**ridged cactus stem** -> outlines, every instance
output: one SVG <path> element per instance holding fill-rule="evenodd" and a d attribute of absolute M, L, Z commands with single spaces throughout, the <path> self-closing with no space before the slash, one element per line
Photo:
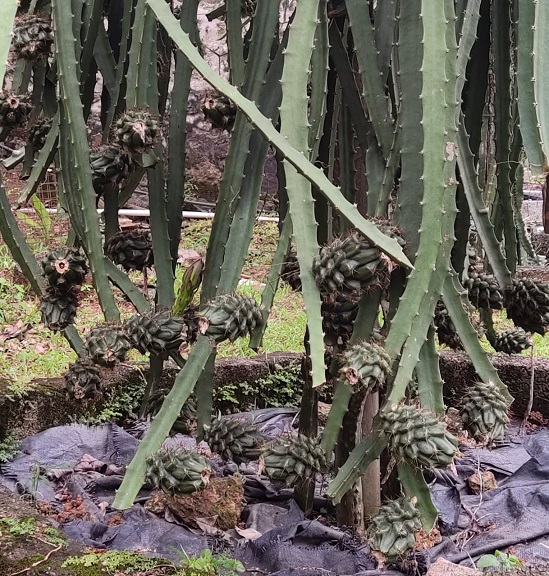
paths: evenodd
<path fill-rule="evenodd" d="M 511 199 L 512 193 L 511 170 L 509 153 L 512 145 L 511 122 L 511 41 L 509 31 L 511 23 L 510 12 L 512 8 L 512 3 L 496 3 L 492 4 L 492 18 L 494 30 L 498 30 L 493 36 L 493 50 L 495 82 L 495 134 L 496 146 L 495 157 L 497 169 L 497 202 L 501 211 L 504 237 L 504 242 L 507 265 L 512 272 L 516 271 L 517 261 L 517 249 L 516 236 Z"/>
<path fill-rule="evenodd" d="M 396 174 L 400 159 L 401 135 L 401 130 L 397 127 L 393 136 L 393 140 L 383 175 L 380 191 L 377 200 L 377 202 L 373 208 L 373 215 L 378 218 L 386 218 L 389 204 L 391 191 L 395 180 Z"/>
<path fill-rule="evenodd" d="M 496 370 L 491 363 L 483 348 L 481 346 L 476 332 L 471 324 L 465 308 L 466 304 L 466 293 L 455 274 L 451 274 L 445 280 L 443 292 L 443 300 L 446 307 L 462 341 L 466 352 L 471 360 L 476 371 L 483 382 L 491 382 L 498 386 L 500 392 L 510 404 L 514 398 L 509 394 L 507 387 L 501 380 Z"/>
<path fill-rule="evenodd" d="M 89 162 L 89 149 L 81 99 L 73 96 L 80 93 L 74 39 L 72 35 L 72 14 L 67 8 L 66 3 L 59 0 L 53 0 L 52 5 L 59 83 L 60 105 L 60 156 L 64 182 L 71 191 L 66 196 L 72 223 L 85 248 L 93 275 L 94 283 L 104 315 L 107 320 L 119 321 L 120 316 L 106 273 L 101 245 L 101 239 L 99 225 L 99 217 L 96 210 L 96 196 L 92 184 L 92 177 Z M 76 223 L 81 216 L 83 222 L 76 228 Z"/>
<path fill-rule="evenodd" d="M 326 494 L 337 505 L 346 493 L 351 489 L 354 484 L 361 476 L 371 463 L 378 459 L 383 450 L 388 446 L 388 438 L 375 430 L 373 433 L 366 436 L 353 450 L 346 461 L 339 469 L 335 477 L 329 484 Z"/>
<path fill-rule="evenodd" d="M 528 158 L 528 163 L 534 175 L 539 175 L 543 172 L 543 168 L 545 163 L 541 141 L 540 127 L 538 124 L 536 94 L 534 88 L 536 79 L 534 75 L 534 57 L 538 57 L 534 52 L 534 37 L 536 33 L 536 0 L 523 0 L 520 4 L 517 26 L 517 74 L 518 106 L 520 121 L 520 130 L 524 144 L 524 149 Z"/>
<path fill-rule="evenodd" d="M 286 257 L 289 251 L 291 241 L 292 229 L 291 218 L 286 218 L 284 220 L 271 266 L 261 298 L 261 311 L 263 320 L 262 324 L 257 326 L 253 333 L 250 336 L 250 348 L 257 350 L 262 344 L 263 337 L 267 326 L 267 322 L 279 284 L 281 271 Z"/>
<path fill-rule="evenodd" d="M 394 125 L 393 120 L 388 113 L 389 105 L 385 90 L 384 81 L 379 70 L 377 70 L 377 52 L 374 37 L 374 30 L 370 18 L 369 11 L 365 9 L 364 4 L 361 0 L 347 0 L 346 5 L 349 17 L 349 21 L 355 45 L 358 65 L 361 76 L 363 95 L 384 159 L 388 158 L 393 139 Z"/>
<path fill-rule="evenodd" d="M 84 114 L 86 119 L 89 115 L 94 98 L 95 90 L 97 66 L 94 60 L 94 53 L 95 41 L 98 35 L 99 27 L 103 27 L 103 7 L 104 3 L 99 0 L 89 0 L 83 4 L 81 28 L 79 29 L 82 45 L 82 49 L 80 57 L 80 77 L 81 91 L 84 107 Z"/>
<path fill-rule="evenodd" d="M 366 136 L 369 129 L 369 123 L 363 111 L 363 107 L 360 94 L 356 84 L 353 70 L 340 32 L 337 26 L 329 26 L 330 57 L 332 61 L 343 92 L 345 102 L 351 114 L 356 133 L 357 138 L 363 151 L 366 151 L 368 144 Z"/>
<path fill-rule="evenodd" d="M 33 80 L 31 101 L 33 108 L 29 117 L 29 122 L 35 122 L 40 113 L 43 96 L 46 74 L 46 63 L 42 60 L 36 61 L 33 66 Z"/>
<path fill-rule="evenodd" d="M 169 126 L 168 172 L 167 179 L 167 212 L 169 220 L 168 228 L 172 261 L 176 263 L 179 244 L 181 237 L 182 211 L 184 199 L 186 144 L 186 128 L 192 66 L 180 51 L 177 55 L 170 103 Z M 188 0 L 182 5 L 181 26 L 196 43 L 198 37 L 197 16 L 198 0 Z"/>
<path fill-rule="evenodd" d="M 167 437 L 183 406 L 193 391 L 196 383 L 205 366 L 208 359 L 212 353 L 212 345 L 207 337 L 199 336 L 197 343 L 192 348 L 185 366 L 178 374 L 171 390 L 164 401 L 160 410 L 154 419 L 149 430 L 141 441 L 134 457 L 128 466 L 122 483 L 115 496 L 113 507 L 117 509 L 126 509 L 132 506 L 135 498 L 142 486 L 146 471 L 146 458 L 159 449 L 163 441 Z"/>
<path fill-rule="evenodd" d="M 384 85 L 387 84 L 395 38 L 397 27 L 396 14 L 397 4 L 397 0 L 386 0 L 377 5 L 374 15 L 374 41 L 377 54 L 377 61 L 381 79 Z"/>
<path fill-rule="evenodd" d="M 497 334 L 495 330 L 493 319 L 492 311 L 488 309 L 480 309 L 479 312 L 480 319 L 482 323 L 486 330 L 486 336 L 491 345 L 494 346 L 494 342 L 496 341 Z"/>
<path fill-rule="evenodd" d="M 152 241 L 156 275 L 157 304 L 159 308 L 171 309 L 175 300 L 174 287 L 174 270 L 170 248 L 170 239 L 168 235 L 168 222 L 165 183 L 162 159 L 157 166 L 148 170 L 150 218 Z M 157 152 L 162 158 L 162 152 L 159 146 Z"/>
<path fill-rule="evenodd" d="M 186 34 L 180 29 L 179 24 L 163 0 L 147 0 L 148 5 L 154 10 L 158 19 L 168 32 L 178 47 L 186 56 L 200 75 L 206 79 L 212 86 L 232 100 L 237 107 L 245 114 L 248 119 L 284 156 L 299 172 L 319 189 L 324 196 L 369 240 L 395 261 L 406 267 L 410 267 L 410 263 L 395 239 L 389 238 L 384 234 L 373 224 L 363 218 L 355 207 L 345 199 L 337 187 L 330 183 L 322 171 L 309 162 L 305 156 L 288 143 L 287 139 L 274 128 L 271 121 L 261 114 L 254 103 L 242 96 L 238 90 L 232 86 L 212 70 L 200 55 Z"/>
<path fill-rule="evenodd" d="M 0 63 L 2 63 L 0 67 L 0 86 L 3 86 L 4 77 L 7 67 L 3 64 L 8 62 L 8 58 L 12 37 L 12 33 L 13 25 L 19 3 L 18 0 L 6 0 L 1 3 L 0 10 Z"/>
<path fill-rule="evenodd" d="M 320 294 L 310 264 L 319 251 L 317 239 L 317 223 L 315 219 L 314 204 L 310 183 L 285 159 L 284 167 L 289 203 L 289 214 L 292 220 L 294 238 L 296 245 L 304 302 L 307 313 L 313 387 L 324 383 L 324 348 L 320 304 Z M 295 18 L 291 25 L 283 73 L 281 81 L 283 97 L 280 109 L 281 132 L 294 147 L 308 157 L 309 153 L 308 145 L 307 88 L 309 73 L 309 64 L 313 48 L 319 5 L 318 0 L 311 0 L 297 5 Z"/>
<path fill-rule="evenodd" d="M 517 232 L 520 247 L 525 251 L 527 255 L 532 261 L 537 263 L 538 259 L 527 232 L 522 210 L 524 197 L 524 166 L 522 162 L 517 162 L 514 172 L 515 176 L 514 188 L 512 197 L 514 221 Z"/>
<path fill-rule="evenodd" d="M 39 186 L 44 180 L 48 170 L 52 163 L 57 152 L 57 148 L 59 137 L 59 114 L 58 111 L 52 120 L 52 126 L 48 133 L 45 143 L 36 158 L 34 166 L 24 188 L 21 192 L 17 200 L 18 204 L 23 204 L 29 201 L 33 194 L 35 194 Z"/>
<path fill-rule="evenodd" d="M 435 328 L 431 325 L 428 332 L 426 341 L 424 342 L 419 355 L 419 361 L 415 368 L 418 385 L 418 395 L 421 406 L 429 409 L 439 416 L 443 417 L 445 412 L 445 408 L 443 396 L 443 381 L 440 373 L 439 360 L 435 342 Z"/>
<path fill-rule="evenodd" d="M 422 526 L 426 533 L 431 531 L 438 517 L 438 512 L 432 501 L 429 489 L 424 477 L 421 469 L 413 466 L 405 462 L 399 462 L 397 465 L 398 478 L 407 497 L 417 499 L 416 506 L 420 512 Z"/>
<path fill-rule="evenodd" d="M 309 131 L 308 146 L 311 151 L 311 159 L 315 159 L 317 155 L 319 145 L 323 130 L 326 111 L 327 79 L 329 70 L 328 53 L 329 48 L 327 12 L 324 3 L 320 1 L 319 6 L 318 23 L 315 34 L 314 47 L 311 59 L 311 74 L 310 78 L 311 92 L 311 96 L 309 106 L 309 120 L 310 126 Z"/>
<path fill-rule="evenodd" d="M 500 286 L 505 286 L 511 283 L 511 275 L 489 217 L 488 209 L 482 198 L 482 192 L 479 186 L 477 174 L 475 170 L 474 158 L 469 146 L 469 138 L 465 129 L 465 118 L 461 116 L 457 139 L 459 153 L 458 158 L 458 163 L 461 179 L 474 222 L 491 266 Z"/>
<path fill-rule="evenodd" d="M 118 232 L 119 228 L 118 215 L 119 204 L 118 191 L 118 186 L 113 182 L 106 186 L 103 196 L 104 202 L 105 234 L 105 242 Z"/>
<path fill-rule="evenodd" d="M 398 31 L 394 52 L 393 81 L 398 100 L 400 141 L 401 173 L 394 218 L 401 229 L 406 240 L 406 252 L 413 261 L 418 249 L 419 236 L 418 232 L 421 227 L 422 212 L 419 208 L 423 195 L 422 171 L 423 167 L 422 145 L 424 138 L 422 127 L 422 107 L 421 103 L 422 79 L 419 71 L 422 67 L 422 27 L 420 18 L 421 4 L 420 0 L 409 0 L 399 4 Z"/>
<path fill-rule="evenodd" d="M 430 292 L 432 297 L 438 298 L 436 287 L 432 292 L 430 286 L 443 243 L 442 226 L 445 197 L 451 182 L 445 182 L 445 173 L 447 165 L 455 167 L 457 148 L 448 131 L 451 129 L 446 111 L 448 106 L 454 111 L 454 94 L 451 102 L 447 102 L 445 96 L 449 84 L 455 87 L 456 79 L 441 73 L 441 69 L 445 69 L 448 49 L 446 35 L 449 24 L 446 19 L 444 4 L 436 0 L 424 0 L 418 8 L 418 15 L 423 25 L 421 80 L 422 84 L 421 99 L 418 103 L 423 109 L 421 124 L 423 135 L 423 143 L 421 155 L 423 170 L 421 180 L 423 187 L 423 193 L 421 201 L 421 225 L 419 231 L 419 244 L 414 269 L 410 274 L 403 296 L 390 328 L 386 343 L 386 351 L 395 359 L 399 354 L 402 346 L 408 337 L 411 325 L 415 322 L 424 296 Z M 422 338 L 424 340 L 427 330 L 426 326 Z M 444 269 L 437 274 L 445 274 Z"/>
<path fill-rule="evenodd" d="M 142 291 L 132 282 L 127 274 L 119 268 L 110 260 L 106 259 L 105 264 L 106 270 L 112 283 L 120 289 L 128 298 L 134 307 L 140 314 L 144 314 L 150 311 L 150 306 Z"/>
<path fill-rule="evenodd" d="M 531 79 L 534 85 L 534 103 L 540 135 L 540 140 L 543 156 L 543 171 L 547 172 L 549 168 L 549 94 L 546 83 L 549 76 L 549 45 L 545 32 L 549 26 L 549 6 L 546 2 L 534 1 L 535 7 L 533 34 L 533 51 L 527 55 L 533 57 L 533 72 Z M 529 5 L 530 1 L 523 1 L 521 5 L 521 13 L 524 5 Z M 525 49 L 529 51 L 529 44 Z"/>
<path fill-rule="evenodd" d="M 124 99 L 120 97 L 121 92 L 126 85 L 125 74 L 125 70 L 127 65 L 128 49 L 128 45 L 131 34 L 131 23 L 133 15 L 134 4 L 134 0 L 122 0 L 123 4 L 121 30 L 121 39 L 119 49 L 119 57 L 116 65 L 115 76 L 114 90 L 111 96 L 111 105 L 107 112 L 105 126 L 103 133 L 103 143 L 107 143 L 109 136 L 112 123 L 116 115 L 122 111 L 125 105 Z"/>
<path fill-rule="evenodd" d="M 150 93 L 152 84 L 157 75 L 156 62 L 156 52 L 151 63 L 152 52 L 151 47 L 156 45 L 156 32 L 154 26 L 154 14 L 146 8 L 146 0 L 139 0 L 134 10 L 134 19 L 132 27 L 132 43 L 128 55 L 129 62 L 127 76 L 127 88 L 125 98 L 127 107 L 151 106 L 151 110 L 155 111 L 150 100 Z M 154 63 L 154 77 L 152 70 Z M 156 105 L 158 96 L 156 94 Z"/>
<path fill-rule="evenodd" d="M 349 383 L 342 381 L 338 381 L 336 386 L 326 424 L 323 431 L 321 445 L 328 459 L 331 460 L 331 456 L 338 440 L 339 433 L 343 424 L 343 419 L 348 410 L 349 403 L 354 392 L 353 388 Z"/>
<path fill-rule="evenodd" d="M 238 283 L 252 237 L 263 178 L 263 168 L 269 145 L 257 130 L 251 133 L 249 151 L 246 155 L 243 170 L 243 174 L 235 170 L 231 179 L 227 179 L 221 191 L 221 200 L 228 189 L 230 195 L 230 207 L 233 219 L 231 224 L 230 216 L 214 221 L 215 235 L 217 239 L 216 247 L 225 237 L 225 245 L 220 254 L 216 254 L 215 262 L 222 260 L 222 266 L 218 274 L 218 293 L 234 291 Z M 245 94 L 258 100 L 261 112 L 267 117 L 276 119 L 281 97 L 280 83 L 283 61 L 281 48 L 268 69 L 269 56 L 278 21 L 278 7 L 270 3 L 257 4 L 250 47 L 250 54 L 246 66 L 243 90 Z M 235 159 L 233 165 L 227 161 L 225 171 L 229 177 L 232 167 L 241 162 L 240 155 L 245 151 L 238 148 L 238 134 L 233 134 L 235 155 L 231 147 L 230 156 Z M 232 190 L 239 186 L 241 191 L 237 202 L 233 197 Z M 210 268 L 210 284 L 214 277 Z M 242 179 L 240 185 L 234 179 Z"/>
<path fill-rule="evenodd" d="M 231 84 L 237 87 L 241 87 L 244 80 L 244 68 L 245 66 L 243 52 L 242 26 L 241 13 L 241 0 L 225 0 L 225 18 L 227 33 L 228 59 L 229 59 L 230 79 Z"/>
<path fill-rule="evenodd" d="M 456 11 L 458 15 L 458 22 L 456 27 L 459 32 L 458 45 L 458 49 L 456 66 L 458 74 L 456 89 L 456 97 L 460 101 L 466 78 L 466 69 L 471 56 L 471 50 L 476 39 L 476 33 L 480 16 L 480 8 L 482 0 L 471 0 L 466 3 L 465 9 L 460 13 L 459 6 Z"/>

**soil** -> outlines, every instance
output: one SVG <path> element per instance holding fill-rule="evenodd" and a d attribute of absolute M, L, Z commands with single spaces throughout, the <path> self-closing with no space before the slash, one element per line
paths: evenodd
<path fill-rule="evenodd" d="M 0 576 L 16 576 L 16 574 L 25 574 L 29 576 L 75 576 L 80 573 L 70 570 L 62 569 L 61 565 L 68 557 L 82 554 L 85 550 L 82 546 L 67 540 L 58 533 L 52 539 L 51 532 L 53 525 L 37 512 L 35 508 L 0 485 L 0 572 Z M 33 519 L 34 529 L 31 534 L 15 534 L 11 533 L 8 525 L 1 522 L 4 518 L 26 521 Z"/>

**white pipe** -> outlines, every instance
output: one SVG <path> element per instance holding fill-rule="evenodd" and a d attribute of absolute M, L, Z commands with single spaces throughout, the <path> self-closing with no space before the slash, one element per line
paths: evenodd
<path fill-rule="evenodd" d="M 150 217 L 150 211 L 146 209 L 120 209 L 117 213 L 121 216 Z M 213 219 L 216 213 L 209 212 L 205 212 L 183 211 L 182 214 L 183 218 L 192 219 Z M 278 217 L 257 216 L 256 220 L 262 222 L 278 222 Z M 34 208 L 22 208 L 17 210 L 18 211 L 24 213 L 35 213 Z M 51 214 L 58 213 L 58 209 L 46 208 L 47 212 Z M 96 209 L 101 214 L 104 210 L 102 209 Z"/>

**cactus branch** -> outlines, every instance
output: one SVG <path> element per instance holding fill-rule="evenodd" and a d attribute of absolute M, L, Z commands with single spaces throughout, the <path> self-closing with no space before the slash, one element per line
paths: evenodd
<path fill-rule="evenodd" d="M 8 63 L 8 58 L 12 37 L 12 31 L 17 9 L 19 3 L 18 0 L 3 0 L 0 7 L 0 63 L 3 63 L 0 67 L 0 87 L 2 86 L 6 69 L 4 63 Z"/>
<path fill-rule="evenodd" d="M 505 397 L 509 404 L 513 401 L 513 397 L 509 393 L 506 386 L 501 380 L 495 368 L 494 368 L 480 344 L 477 334 L 470 322 L 466 309 L 466 293 L 455 274 L 451 274 L 445 280 L 443 292 L 443 300 L 452 320 L 463 343 L 465 351 L 470 358 L 477 373 L 483 382 L 491 382 L 498 386 L 499 390 Z"/>
<path fill-rule="evenodd" d="M 178 416 L 182 407 L 192 393 L 196 383 L 205 366 L 208 359 L 213 352 L 213 348 L 209 339 L 204 336 L 199 336 L 198 340 L 191 350 L 185 367 L 178 373 L 171 390 L 164 401 L 160 410 L 154 419 L 149 430 L 141 441 L 137 451 L 127 469 L 122 483 L 115 496 L 113 507 L 117 509 L 126 509 L 133 505 L 134 500 L 144 481 L 146 469 L 146 458 L 160 447 Z"/>
<path fill-rule="evenodd" d="M 72 34 L 72 13 L 66 8 L 66 3 L 60 0 L 52 0 L 52 9 L 55 32 L 55 41 L 60 88 L 60 157 L 64 180 L 67 190 L 66 196 L 71 217 L 73 223 L 77 223 L 77 214 L 82 216 L 82 221 L 75 229 L 85 248 L 93 275 L 95 286 L 103 312 L 107 320 L 119 320 L 120 316 L 106 273 L 99 229 L 99 218 L 95 205 L 96 196 L 92 184 L 92 177 L 89 162 L 89 149 L 81 99 L 73 96 L 80 93 L 74 42 Z"/>
<path fill-rule="evenodd" d="M 335 477 L 330 483 L 327 490 L 327 496 L 332 500 L 334 504 L 338 504 L 346 493 L 349 491 L 371 463 L 375 461 L 386 447 L 388 443 L 388 438 L 384 435 L 376 431 L 371 434 L 365 436 L 361 442 L 355 446 L 345 463 L 339 469 Z"/>
<path fill-rule="evenodd" d="M 212 70 L 200 55 L 186 34 L 179 27 L 178 23 L 163 0 L 146 0 L 156 14 L 158 19 L 178 46 L 202 77 L 215 88 L 230 98 L 249 120 L 285 157 L 300 173 L 318 188 L 337 209 L 343 215 L 368 239 L 396 262 L 407 267 L 411 267 L 410 262 L 396 241 L 386 236 L 373 224 L 362 217 L 356 208 L 343 197 L 341 193 L 327 178 L 320 169 L 312 165 L 301 153 L 288 143 L 285 137 L 276 131 L 271 122 L 260 113 L 254 103 L 243 97 L 236 88 L 232 86 Z"/>
<path fill-rule="evenodd" d="M 534 99 L 537 115 L 537 122 L 541 137 L 541 144 L 543 152 L 543 172 L 549 171 L 549 92 L 547 89 L 547 83 L 549 76 L 549 45 L 546 34 L 549 27 L 549 4 L 539 0 L 535 2 L 535 14 L 533 48 L 533 73 L 532 77 L 534 85 Z M 529 4 L 525 1 L 521 3 L 521 9 L 524 4 Z"/>

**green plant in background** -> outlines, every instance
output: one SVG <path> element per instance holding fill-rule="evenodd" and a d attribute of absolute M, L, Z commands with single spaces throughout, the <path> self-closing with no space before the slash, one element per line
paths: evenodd
<path fill-rule="evenodd" d="M 8 462 L 14 457 L 18 450 L 21 442 L 19 438 L 13 433 L 7 433 L 0 442 L 0 464 L 3 463 Z"/>
<path fill-rule="evenodd" d="M 480 557 L 475 564 L 477 568 L 484 570 L 504 572 L 518 568 L 522 568 L 523 564 L 518 557 L 513 554 L 502 552 L 497 550 L 492 554 L 487 554 Z"/>
<path fill-rule="evenodd" d="M 37 532 L 38 530 L 35 519 L 31 517 L 24 519 L 17 519 L 5 517 L 6 518 L 0 518 L 0 525 L 7 527 L 9 533 L 13 535 L 24 536 L 28 536 L 33 534 Z"/>
<path fill-rule="evenodd" d="M 181 562 L 184 568 L 180 576 L 237 576 L 237 573 L 244 572 L 244 566 L 237 560 L 224 553 L 215 557 L 209 549 L 204 549 L 198 557 L 191 557 L 186 554 L 181 554 Z"/>
<path fill-rule="evenodd" d="M 109 551 L 98 553 L 92 552 L 78 556 L 72 556 L 66 559 L 62 564 L 62 568 L 71 568 L 82 567 L 86 568 L 97 567 L 109 574 L 113 574 L 119 571 L 129 574 L 140 571 L 152 570 L 160 564 L 164 565 L 167 562 L 161 559 L 150 558 L 138 552 L 129 551 L 107 550 Z"/>
<path fill-rule="evenodd" d="M 542 334 L 549 328 L 549 287 L 537 281 L 519 282 L 512 278 L 523 253 L 533 254 L 526 241 L 520 211 L 524 153 L 536 175 L 546 172 L 549 142 L 548 49 L 549 5 L 533 0 L 494 2 L 487 0 L 345 0 L 345 10 L 328 13 L 326 0 L 299 0 L 288 25 L 280 26 L 278 2 L 259 0 L 243 34 L 239 0 L 227 0 L 228 81 L 215 72 L 200 55 L 196 24 L 197 0 L 185 1 L 178 20 L 164 0 L 115 3 L 123 15 L 107 31 L 119 37 L 112 51 L 104 25 L 102 2 L 74 0 L 70 13 L 62 0 L 39 1 L 31 5 L 51 15 L 55 47 L 50 59 L 19 60 L 10 79 L 12 88 L 25 94 L 32 76 L 34 115 L 42 107 L 53 120 L 21 197 L 30 198 L 53 160 L 60 166 L 60 201 L 70 215 L 72 240 L 84 250 L 107 325 L 89 339 L 87 349 L 71 324 L 62 330 L 78 354 L 113 363 L 133 343 L 151 353 L 146 395 L 155 391 L 168 353 L 182 368 L 128 469 L 113 506 L 129 508 L 145 477 L 147 458 L 159 448 L 190 395 L 195 391 L 199 437 L 212 424 L 213 364 L 221 341 L 249 334 L 252 347 L 260 348 L 292 239 L 307 318 L 306 351 L 299 442 L 269 447 L 268 465 L 283 482 L 284 468 L 276 451 L 295 452 L 289 481 L 297 484 L 296 497 L 306 511 L 311 504 L 314 472 L 332 466 L 337 472 L 326 492 L 338 506 L 338 521 L 361 531 L 379 506 L 379 455 L 386 449 L 394 454 L 400 486 L 415 507 L 398 506 L 408 532 L 403 544 L 389 526 L 387 537 L 399 554 L 414 540 L 419 523 L 428 531 L 437 519 L 422 470 L 451 463 L 457 444 L 443 424 L 444 408 L 433 317 L 441 309 L 479 375 L 471 414 L 491 395 L 481 433 L 501 438 L 511 397 L 479 342 L 468 312 L 471 303 L 478 307 L 484 325 L 491 326 L 493 309 L 506 308 L 508 318 Z M 179 284 L 176 313 L 185 320 L 189 355 L 185 361 L 167 345 L 144 348 L 142 327 L 152 325 L 151 306 L 142 291 L 107 257 L 95 207 L 99 194 L 104 204 L 106 246 L 130 247 L 118 239 L 118 210 L 147 172 L 152 259 L 155 269 L 155 314 L 174 307 L 174 274 L 181 231 L 187 103 L 194 69 L 236 110 L 203 271 L 191 268 Z M 253 234 L 268 147 L 277 149 L 279 169 L 280 236 L 261 302 L 236 290 Z M 47 286 L 12 213 L 4 190 L 0 187 L 0 232 L 37 294 L 44 296 Z M 107 154 L 90 153 L 86 130 L 98 69 L 107 94 L 101 112 Z M 335 387 L 334 399 L 324 432 L 317 437 L 317 388 L 327 380 Z M 0 57 L 7 56 L 16 3 L 10 0 L 0 7 Z M 138 311 L 137 320 L 121 325 L 112 285 L 121 289 Z M 485 259 L 483 274 L 470 268 L 482 264 L 470 251 L 472 224 Z M 527 345 L 527 337 L 507 336 L 501 343 L 489 330 L 490 338 L 509 351 Z M 174 73 L 172 84 L 156 72 L 158 57 Z M 189 306 L 202 274 L 199 313 Z M 119 143 L 108 142 L 108 134 L 120 117 Z M 134 326 L 142 330 L 138 338 L 124 333 Z M 170 342 L 185 339 L 178 328 Z M 162 327 L 154 325 L 157 345 Z M 1 135 L 12 129 L 7 121 Z"/>
<path fill-rule="evenodd" d="M 234 576 L 238 573 L 244 571 L 242 564 L 225 553 L 214 557 L 210 550 L 204 549 L 199 556 L 189 556 L 184 551 L 176 550 L 181 558 L 180 565 L 175 564 L 168 560 L 161 558 L 149 558 L 140 552 L 111 550 L 103 552 L 92 552 L 78 556 L 72 556 L 63 561 L 62 568 L 70 569 L 97 568 L 108 574 L 123 573 L 128 575 L 140 572 L 151 571 L 157 568 L 168 568 L 173 576 Z"/>

